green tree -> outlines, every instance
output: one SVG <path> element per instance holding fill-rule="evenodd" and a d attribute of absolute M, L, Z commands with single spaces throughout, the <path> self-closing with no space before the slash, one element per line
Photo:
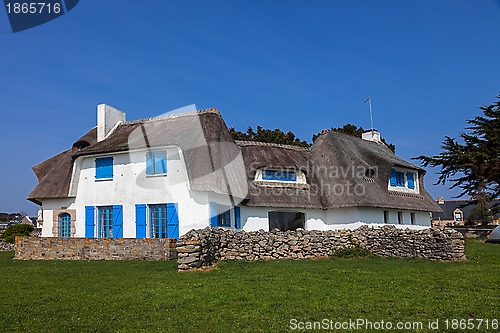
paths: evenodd
<path fill-rule="evenodd" d="M 252 127 L 248 127 L 247 132 L 245 133 L 235 130 L 233 126 L 229 130 L 235 140 L 250 141 L 284 144 L 304 147 L 308 147 L 311 145 L 307 142 L 303 141 L 296 137 L 294 133 L 290 131 L 286 133 L 279 129 L 269 130 L 271 129 L 264 129 L 258 125 L 255 132 Z"/>
<path fill-rule="evenodd" d="M 432 156 L 421 156 L 414 158 L 421 160 L 424 166 L 441 167 L 437 184 L 444 184 L 448 181 L 452 183 L 451 188 L 459 188 L 463 191 L 458 196 L 468 196 L 473 199 L 471 204 L 476 204 L 476 212 L 479 220 L 486 221 L 490 218 L 483 214 L 493 214 L 500 209 L 498 204 L 491 209 L 486 208 L 491 201 L 500 196 L 500 94 L 493 105 L 479 107 L 484 114 L 466 122 L 472 126 L 466 127 L 467 133 L 460 133 L 461 143 L 454 138 L 446 136 L 442 146 L 443 151 L 438 155 Z"/>

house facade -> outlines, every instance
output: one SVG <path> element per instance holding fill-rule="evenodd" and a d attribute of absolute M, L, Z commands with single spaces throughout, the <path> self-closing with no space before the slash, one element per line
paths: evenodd
<path fill-rule="evenodd" d="M 124 112 L 103 104 L 98 106 L 98 125 L 74 143 L 70 149 L 33 167 L 39 183 L 27 198 L 41 206 L 42 237 L 177 238 L 190 230 L 213 226 L 246 230 L 272 229 L 291 230 L 298 228 L 317 230 L 352 228 L 365 224 L 392 224 L 402 227 L 418 228 L 430 226 L 430 211 L 441 211 L 423 187 L 424 170 L 397 157 L 381 141 L 378 132 L 366 132 L 363 139 L 325 130 L 310 148 L 265 143 L 234 141 L 219 112 L 213 109 L 164 116 L 133 121 L 126 121 Z"/>

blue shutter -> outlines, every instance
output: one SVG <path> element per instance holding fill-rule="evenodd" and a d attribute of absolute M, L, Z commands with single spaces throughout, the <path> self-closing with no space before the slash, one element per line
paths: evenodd
<path fill-rule="evenodd" d="M 146 174 L 154 174 L 154 154 L 153 152 L 150 152 L 146 153 Z"/>
<path fill-rule="evenodd" d="M 96 179 L 100 179 L 113 178 L 113 157 L 107 157 L 105 158 L 97 158 L 95 159 Z"/>
<path fill-rule="evenodd" d="M 156 153 L 155 151 L 155 156 L 154 160 L 155 166 L 155 173 L 159 174 L 164 173 L 166 173 L 166 151 L 157 151 Z"/>
<path fill-rule="evenodd" d="M 414 174 L 410 172 L 408 173 L 407 174 L 408 184 L 408 188 L 414 189 L 415 188 L 414 181 Z"/>
<path fill-rule="evenodd" d="M 213 202 L 210 202 L 210 224 L 213 228 L 214 227 L 218 226 L 218 208 L 217 203 Z"/>
<path fill-rule="evenodd" d="M 397 172 L 395 170 L 391 170 L 390 173 L 390 182 L 391 186 L 397 186 Z"/>
<path fill-rule="evenodd" d="M 123 213 L 122 206 L 120 205 L 113 205 L 113 237 L 116 238 L 123 238 Z"/>
<path fill-rule="evenodd" d="M 94 236 L 94 212 L 95 208 L 92 206 L 85 206 L 85 237 L 89 238 L 93 238 Z"/>
<path fill-rule="evenodd" d="M 169 238 L 173 238 L 178 239 L 179 237 L 179 225 L 178 214 L 177 203 L 167 203 L 167 237 Z"/>
<path fill-rule="evenodd" d="M 146 205 L 144 204 L 137 204 L 135 205 L 136 209 L 136 238 L 146 238 Z"/>
<path fill-rule="evenodd" d="M 240 207 L 236 206 L 234 208 L 235 224 L 235 228 L 240 229 L 241 227 L 241 220 L 240 211 Z"/>

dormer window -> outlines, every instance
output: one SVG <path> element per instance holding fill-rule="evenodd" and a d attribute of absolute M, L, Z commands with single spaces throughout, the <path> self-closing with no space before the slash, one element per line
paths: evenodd
<path fill-rule="evenodd" d="M 306 188 L 310 185 L 307 184 L 305 173 L 301 170 L 280 168 L 274 167 L 270 167 L 268 168 L 263 168 L 256 170 L 255 179 L 255 185 L 260 186 L 283 187 Z"/>
<path fill-rule="evenodd" d="M 416 172 L 408 170 L 401 169 L 392 169 L 390 173 L 389 189 L 392 190 L 407 192 L 418 192 L 417 186 L 416 182 L 417 176 Z"/>
<path fill-rule="evenodd" d="M 264 169 L 262 173 L 262 180 L 266 180 L 287 181 L 291 181 L 296 182 L 297 180 L 297 175 L 295 171 L 287 170 L 280 170 Z"/>

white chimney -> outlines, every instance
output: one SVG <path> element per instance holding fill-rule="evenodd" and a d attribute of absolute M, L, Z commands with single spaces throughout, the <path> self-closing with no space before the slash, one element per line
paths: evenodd
<path fill-rule="evenodd" d="M 122 122 L 126 122 L 126 116 L 125 112 L 123 112 L 109 105 L 105 104 L 99 104 L 97 108 L 97 141 L 101 141 L 106 138 L 109 133 L 114 129 L 116 125 Z"/>
<path fill-rule="evenodd" d="M 364 132 L 362 135 L 362 139 L 379 143 L 383 142 L 381 140 L 380 132 L 379 132 L 375 130 L 371 130 Z"/>

